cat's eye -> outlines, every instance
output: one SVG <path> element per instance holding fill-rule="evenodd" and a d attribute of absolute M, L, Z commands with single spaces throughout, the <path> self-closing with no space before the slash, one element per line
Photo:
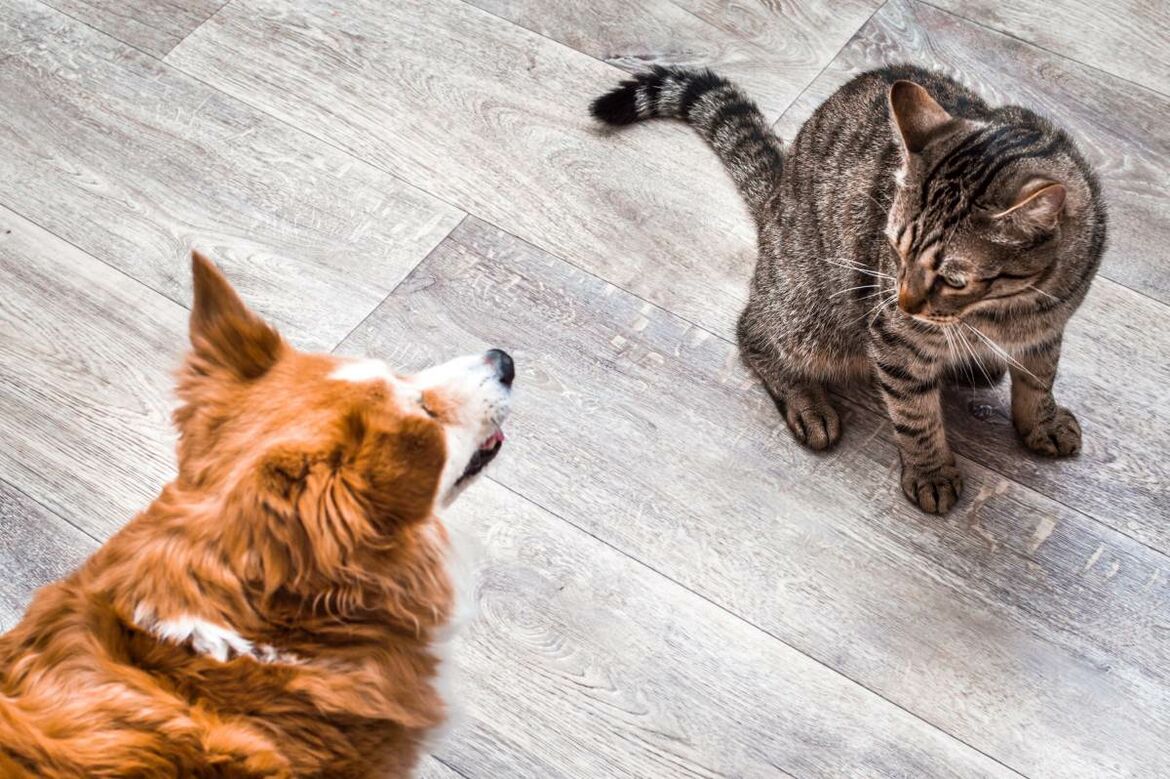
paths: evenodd
<path fill-rule="evenodd" d="M 420 407 L 429 417 L 434 418 L 438 416 L 427 403 L 425 397 L 421 397 L 418 403 Z"/>
<path fill-rule="evenodd" d="M 967 284 L 966 277 L 960 274 L 950 273 L 945 273 L 940 275 L 944 283 L 948 286 L 954 289 L 963 289 Z"/>

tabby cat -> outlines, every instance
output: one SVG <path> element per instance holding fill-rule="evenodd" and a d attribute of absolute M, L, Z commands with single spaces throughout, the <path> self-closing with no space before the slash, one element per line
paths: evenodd
<path fill-rule="evenodd" d="M 913 66 L 893 66 L 858 75 L 829 98 L 805 124 L 789 148 L 784 150 L 753 102 L 732 84 L 710 72 L 657 68 L 625 83 L 592 103 L 592 115 L 607 124 L 622 125 L 653 117 L 674 117 L 690 123 L 719 155 L 748 205 L 759 229 L 759 256 L 748 303 L 738 322 L 741 354 L 770 391 L 796 439 L 814 449 L 831 447 L 841 436 L 841 420 L 827 392 L 827 384 L 874 378 L 892 419 L 902 466 L 901 489 L 926 512 L 946 513 L 960 497 L 963 482 L 944 434 L 939 387 L 956 374 L 981 371 L 992 382 L 1010 368 L 1013 423 L 1026 446 L 1050 457 L 1072 455 L 1080 449 L 1081 431 L 1073 414 L 1055 402 L 1052 391 L 1065 323 L 1084 297 L 1098 267 L 1105 241 L 1105 207 L 1093 173 L 1067 134 L 1036 114 L 1018 106 L 991 108 L 981 98 L 950 78 Z"/>

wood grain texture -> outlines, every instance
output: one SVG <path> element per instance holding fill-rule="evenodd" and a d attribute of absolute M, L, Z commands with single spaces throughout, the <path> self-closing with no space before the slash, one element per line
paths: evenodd
<path fill-rule="evenodd" d="M 450 768 L 432 756 L 425 756 L 416 769 L 415 779 L 460 779 L 461 774 Z"/>
<path fill-rule="evenodd" d="M 98 546 L 95 541 L 4 481 L 0 480 L 0 560 L 0 633 L 5 632 L 19 621 L 34 591 L 41 586 L 66 575 L 79 565 Z"/>
<path fill-rule="evenodd" d="M 163 0 L 47 0 L 46 4 L 119 40 L 152 55 L 162 57 L 184 38 L 218 10 L 227 0 L 185 0 L 178 2 Z"/>
<path fill-rule="evenodd" d="M 188 251 L 195 244 L 217 259 L 242 291 L 298 345 L 328 349 L 339 341 L 462 216 L 456 209 L 201 84 L 49 8 L 27 0 L 11 0 L 0 7 L 0 91 L 7 107 L 0 117 L 0 203 L 185 306 L 190 297 Z"/>
<path fill-rule="evenodd" d="M 746 211 L 714 156 L 688 127 L 668 123 L 604 137 L 586 113 L 589 102 L 624 76 L 624 72 L 456 0 L 411 0 L 389 3 L 378 0 L 242 0 L 233 2 L 168 55 L 167 62 L 258 107 L 337 144 L 460 207 L 721 333 L 731 333 L 754 262 L 755 238 Z"/>
<path fill-rule="evenodd" d="M 1128 0 L 1124 2 L 1097 2 L 1093 0 L 1062 0 L 1057 4 L 1040 0 L 931 0 L 930 4 L 1025 40 L 1070 58 L 1145 86 L 1170 96 L 1170 5 L 1160 0 Z"/>
<path fill-rule="evenodd" d="M 1170 303 L 1170 266 L 1163 259 L 1170 240 L 1170 201 L 1164 196 L 1165 182 L 1170 180 L 1170 135 L 1165 128 L 1170 113 L 1170 99 L 1041 50 L 913 0 L 889 0 L 842 51 L 825 72 L 781 118 L 775 128 L 782 137 L 791 138 L 816 107 L 852 75 L 883 64 L 908 61 L 939 69 L 974 89 L 993 104 L 1017 103 L 1039 111 L 1067 129 L 1099 174 L 1109 209 L 1109 238 L 1101 274 L 1164 303 Z"/>
<path fill-rule="evenodd" d="M 488 482 L 474 486 L 447 514 L 448 525 L 483 542 L 477 618 L 454 647 L 464 724 L 438 752 L 445 761 L 467 777 L 622 777 L 1007 776 L 1008 770 L 926 724 L 499 485 Z M 529 456 L 523 442 L 500 457 Z"/>
<path fill-rule="evenodd" d="M 412 369 L 448 353 L 494 345 L 515 350 L 519 374 L 511 450 L 493 472 L 500 482 L 887 698 L 1019 771 L 1049 775 L 1144 775 L 1170 770 L 1162 744 L 1170 731 L 1167 691 L 1168 558 L 970 461 L 961 462 L 969 481 L 966 496 L 949 519 L 921 515 L 900 494 L 888 422 L 861 406 L 846 406 L 846 436 L 833 455 L 817 457 L 794 444 L 765 394 L 741 367 L 733 345 L 470 218 L 343 345 L 342 350 L 375 354 Z"/>
<path fill-rule="evenodd" d="M 172 376 L 186 342 L 186 310 L 7 210 L 0 207 L 0 396 L 0 477 L 97 538 L 105 538 L 145 506 L 173 474 L 173 437 L 170 418 Z"/>
<path fill-rule="evenodd" d="M 743 3 L 726 0 L 636 0 L 632 2 L 606 0 L 584 3 L 550 3 L 539 0 L 469 0 L 475 6 L 628 71 L 637 72 L 654 65 L 712 68 L 747 88 L 769 119 L 775 119 L 811 81 L 880 4 L 881 0 L 848 0 L 836 3 Z"/>

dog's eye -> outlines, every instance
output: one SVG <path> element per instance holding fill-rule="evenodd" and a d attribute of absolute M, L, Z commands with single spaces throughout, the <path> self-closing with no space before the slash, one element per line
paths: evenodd
<path fill-rule="evenodd" d="M 419 405 L 426 414 L 432 418 L 437 418 L 437 415 L 428 405 L 425 398 L 420 398 Z"/>

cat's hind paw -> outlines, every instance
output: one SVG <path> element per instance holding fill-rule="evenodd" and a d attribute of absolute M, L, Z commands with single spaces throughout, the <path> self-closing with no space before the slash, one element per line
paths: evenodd
<path fill-rule="evenodd" d="M 803 393 L 786 399 L 784 414 L 786 422 L 794 436 L 799 442 L 816 451 L 825 450 L 835 445 L 840 438 L 842 430 L 840 417 L 837 411 L 821 392 L 821 397 L 811 397 Z"/>

